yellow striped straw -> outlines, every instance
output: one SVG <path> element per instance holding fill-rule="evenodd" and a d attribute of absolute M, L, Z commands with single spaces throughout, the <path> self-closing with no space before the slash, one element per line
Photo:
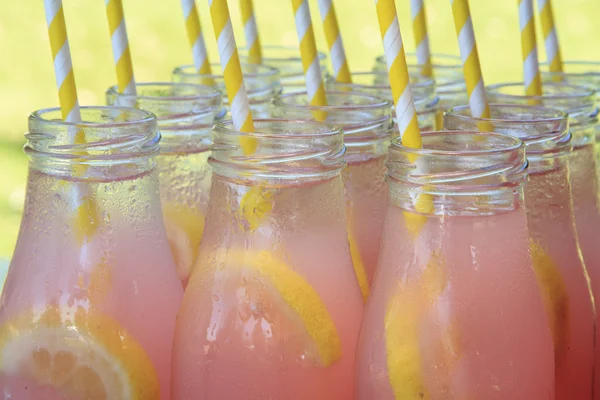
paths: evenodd
<path fill-rule="evenodd" d="M 551 72 L 563 73 L 563 63 L 557 34 L 556 30 L 554 17 L 551 2 L 551 0 L 538 0 L 538 6 L 541 20 L 542 28 L 549 67 Z"/>
<path fill-rule="evenodd" d="M 198 12 L 195 0 L 181 0 L 181 3 L 183 11 L 188 39 L 192 50 L 194 63 L 196 70 L 199 74 L 208 75 L 212 74 L 210 63 L 202 31 Z"/>
<path fill-rule="evenodd" d="M 254 132 L 254 125 L 250 108 L 249 107 L 249 100 L 244 83 L 240 61 L 230 17 L 227 0 L 209 0 L 210 10 L 215 36 L 217 41 L 221 64 L 223 71 L 227 94 L 231 109 L 232 118 L 235 129 L 241 132 Z M 257 146 L 256 139 L 249 137 L 242 137 L 240 143 L 244 154 L 249 155 L 254 153 Z"/>
<path fill-rule="evenodd" d="M 308 0 L 292 0 L 293 9 L 295 17 L 296 27 L 299 43 L 309 102 L 314 106 L 323 106 L 327 105 L 326 95 L 318 57 L 315 38 L 312 24 Z M 322 111 L 315 111 L 313 115 L 316 121 L 324 121 L 326 118 L 326 113 Z"/>
<path fill-rule="evenodd" d="M 253 4 L 252 0 L 240 0 L 240 4 L 242 17 L 248 50 L 248 62 L 252 64 L 262 64 L 262 51 L 255 17 Z"/>
<path fill-rule="evenodd" d="M 490 118 L 490 109 L 486 98 L 485 89 L 472 22 L 468 0 L 449 0 L 451 1 L 455 27 L 458 38 L 460 52 L 462 60 L 464 73 L 471 112 L 473 117 L 478 118 Z M 479 130 L 489 130 L 482 127 Z"/>
<path fill-rule="evenodd" d="M 69 44 L 67 34 L 62 0 L 44 0 L 44 4 L 52 55 L 53 57 L 56 82 L 59 94 L 59 101 L 63 119 L 68 122 L 76 123 L 82 121 L 79 107 Z M 96 204 L 89 190 L 81 184 L 77 184 L 72 188 L 76 199 L 76 209 L 74 227 L 77 238 L 80 244 L 87 242 L 97 229 L 98 216 Z M 83 130 L 75 130 L 73 140 L 75 144 L 85 143 L 85 138 Z"/>
<path fill-rule="evenodd" d="M 342 39 L 335 10 L 332 0 L 319 0 L 318 4 L 322 21 L 326 39 L 328 46 L 333 69 L 334 77 L 337 82 L 348 83 L 352 83 L 351 76 Z"/>
<path fill-rule="evenodd" d="M 533 13 L 533 0 L 517 0 L 519 8 L 519 17 L 521 33 L 522 52 L 524 73 L 524 82 L 527 96 L 542 96 L 542 85 L 538 59 L 535 26 L 535 21 Z"/>
<path fill-rule="evenodd" d="M 409 81 L 409 75 L 394 0 L 375 0 L 380 29 L 384 47 L 385 57 L 387 62 L 390 84 L 396 109 L 397 124 L 399 129 L 402 143 L 404 146 L 412 148 L 422 148 L 422 143 L 416 110 Z"/>
<path fill-rule="evenodd" d="M 426 16 L 426 12 L 423 0 L 411 0 L 411 10 L 416 49 L 417 63 L 422 66 L 421 73 L 423 76 L 432 77 L 433 73 L 430 49 L 428 36 Z"/>
<path fill-rule="evenodd" d="M 127 34 L 122 4 L 122 0 L 105 0 L 106 4 L 106 9 L 110 33 L 111 34 L 113 55 L 116 69 L 118 87 L 120 93 L 135 94 L 136 90 L 129 44 Z"/>

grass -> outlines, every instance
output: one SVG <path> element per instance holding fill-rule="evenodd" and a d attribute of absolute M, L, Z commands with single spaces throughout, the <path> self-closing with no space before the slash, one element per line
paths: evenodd
<path fill-rule="evenodd" d="M 26 176 L 26 159 L 21 151 L 28 113 L 36 109 L 58 105 L 47 35 L 42 0 L 0 1 L 0 86 L 2 90 L 0 103 L 0 169 L 0 258 L 10 256 L 16 239 Z M 178 1 L 150 0 L 126 0 L 125 7 L 137 81 L 169 81 L 171 68 L 191 61 Z M 115 79 L 103 1 L 64 0 L 80 100 L 83 105 L 104 103 L 104 91 Z M 472 0 L 471 5 L 484 73 L 488 83 L 521 79 L 521 54 L 516 1 Z M 382 49 L 373 0 L 335 0 L 350 65 L 353 70 L 371 69 L 374 58 Z M 597 0 L 554 1 L 565 59 L 599 59 L 594 38 L 600 37 L 600 26 L 596 21 L 600 6 Z M 290 0 L 254 0 L 258 23 L 264 43 L 297 45 Z M 434 52 L 458 53 L 449 0 L 427 0 L 431 45 Z M 399 17 L 407 50 L 413 49 L 408 0 L 397 0 Z M 214 61 L 217 53 L 209 17 L 207 2 L 198 0 L 207 45 Z M 230 0 L 232 18 L 238 41 L 244 42 L 237 0 Z M 316 0 L 310 0 L 319 46 L 325 48 Z"/>

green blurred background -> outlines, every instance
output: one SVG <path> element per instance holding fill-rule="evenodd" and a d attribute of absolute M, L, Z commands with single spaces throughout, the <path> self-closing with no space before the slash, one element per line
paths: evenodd
<path fill-rule="evenodd" d="M 21 151 L 28 113 L 36 109 L 58 105 L 58 101 L 47 34 L 42 0 L 0 1 L 0 118 L 2 122 L 0 126 L 0 258 L 10 257 L 16 240 L 24 196 L 27 162 Z M 137 81 L 168 81 L 173 66 L 191 62 L 179 0 L 123 0 Z M 81 105 L 104 103 L 104 90 L 115 82 L 115 78 L 103 0 L 63 0 Z M 471 6 L 486 83 L 521 80 L 521 73 L 518 12 L 516 0 L 471 0 Z M 554 0 L 555 13 L 565 59 L 600 60 L 598 45 L 600 37 L 600 0 Z M 382 52 L 381 44 L 373 0 L 334 0 L 352 70 L 366 70 L 372 67 L 374 57 Z M 290 0 L 255 0 L 255 10 L 262 41 L 266 44 L 298 45 Z M 432 51 L 458 54 L 449 0 L 426 0 Z M 413 39 L 410 21 L 409 0 L 397 0 L 400 22 L 407 51 L 413 50 Z M 208 1 L 198 0 L 206 40 L 212 60 L 217 61 L 217 52 L 209 16 Z M 231 14 L 239 44 L 244 42 L 238 0 L 230 0 Z M 317 0 L 310 0 L 319 48 L 326 49 L 317 6 Z M 545 59 L 542 48 L 540 58 Z"/>

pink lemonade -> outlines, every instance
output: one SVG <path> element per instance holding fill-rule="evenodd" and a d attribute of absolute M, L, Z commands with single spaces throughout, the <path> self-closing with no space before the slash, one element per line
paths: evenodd
<path fill-rule="evenodd" d="M 137 83 L 136 94 L 119 93 L 116 86 L 107 90 L 107 105 L 133 105 L 137 108 L 151 112 L 157 117 L 159 129 L 161 133 L 160 154 L 157 158 L 161 203 L 166 231 L 178 275 L 185 288 L 192 268 L 196 259 L 203 232 L 212 172 L 208 164 L 211 129 L 214 121 L 222 118 L 225 112 L 222 103 L 222 93 L 214 87 L 194 84 L 178 83 Z"/>
<path fill-rule="evenodd" d="M 173 364 L 173 400 L 229 399 L 346 400 L 355 397 L 352 382 L 355 350 L 363 309 L 363 303 L 351 260 L 346 232 L 346 220 L 340 172 L 343 167 L 343 139 L 341 133 L 318 123 L 293 121 L 255 120 L 257 148 L 250 162 L 240 156 L 234 146 L 242 135 L 230 129 L 230 123 L 218 124 L 214 132 L 215 141 L 223 150 L 213 152 L 210 162 L 214 169 L 206 226 L 199 257 L 185 294 L 176 330 Z"/>
<path fill-rule="evenodd" d="M 390 183 L 391 203 L 387 214 L 378 269 L 366 311 L 357 351 L 356 379 L 357 399 L 492 399 L 505 400 L 554 399 L 554 361 L 551 335 L 528 249 L 529 235 L 525 213 L 522 207 L 525 172 L 524 150 L 516 139 L 494 134 L 476 134 L 464 132 L 423 134 L 424 150 L 407 150 L 394 141 L 390 150 Z M 479 169 L 491 172 L 479 176 Z"/>
<path fill-rule="evenodd" d="M 570 160 L 571 182 L 576 226 L 583 256 L 589 275 L 593 295 L 595 299 L 600 299 L 600 247 L 597 239 L 600 232 L 600 209 L 598 201 L 598 178 L 596 172 L 594 146 L 588 145 L 575 148 Z M 597 325 L 596 329 L 595 370 L 595 394 L 600 397 L 600 330 Z"/>
<path fill-rule="evenodd" d="M 163 226 L 153 156 L 157 152 L 158 138 L 155 119 L 149 113 L 120 108 L 82 108 L 83 120 L 92 122 L 81 126 L 87 141 L 84 150 L 78 146 L 77 158 L 66 158 L 52 146 L 69 145 L 68 133 L 73 126 L 55 122 L 60 116 L 59 110 L 41 111 L 30 117 L 30 132 L 26 149 L 31 161 L 24 214 L 18 241 L 2 296 L 0 311 L 0 393 L 19 400 L 58 398 L 72 400 L 141 398 L 146 399 L 169 399 L 172 343 L 176 314 L 182 298 L 182 289 L 176 274 Z M 110 150 L 108 155 L 95 153 L 94 146 L 101 140 Z M 85 168 L 75 160 L 95 161 Z M 64 147 L 62 151 L 75 151 L 72 147 Z"/>
<path fill-rule="evenodd" d="M 525 188 L 526 214 L 530 237 L 530 248 L 533 264 L 553 336 L 555 356 L 555 366 L 556 400 L 591 399 L 594 364 L 594 346 L 595 314 L 586 267 L 583 261 L 575 225 L 569 175 L 569 163 L 572 147 L 567 115 L 557 110 L 531 106 L 490 104 L 491 119 L 479 119 L 471 117 L 469 106 L 456 107 L 445 114 L 445 127 L 449 129 L 476 129 L 480 123 L 493 124 L 493 131 L 521 138 L 525 142 L 529 168 L 529 180 Z"/>

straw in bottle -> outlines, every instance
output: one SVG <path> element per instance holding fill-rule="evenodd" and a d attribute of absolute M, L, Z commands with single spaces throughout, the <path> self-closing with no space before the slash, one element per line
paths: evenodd
<path fill-rule="evenodd" d="M 116 70 L 118 87 L 120 93 L 135 94 L 136 90 L 131 57 L 125 22 L 123 9 L 121 0 L 105 0 L 107 16 L 112 43 L 113 54 Z"/>
<path fill-rule="evenodd" d="M 254 126 L 251 111 L 249 107 L 249 100 L 243 78 L 239 56 L 231 22 L 227 0 L 209 0 L 211 15 L 215 36 L 217 41 L 221 64 L 224 76 L 227 94 L 231 109 L 232 118 L 235 129 L 241 132 L 254 132 Z M 250 137 L 243 137 L 241 140 L 242 151 L 247 155 L 254 154 L 257 144 L 255 139 Z"/>
<path fill-rule="evenodd" d="M 549 66 L 551 72 L 563 73 L 563 64 L 554 18 L 551 2 L 551 0 L 538 0 L 538 5 L 542 27 L 543 36 L 544 36 L 547 59 Z"/>
<path fill-rule="evenodd" d="M 533 0 L 517 0 L 519 7 L 519 17 L 521 33 L 522 52 L 524 75 L 524 82 L 527 96 L 542 96 L 542 85 L 538 59 L 535 26 L 535 20 L 533 16 Z"/>
<path fill-rule="evenodd" d="M 328 46 L 333 69 L 334 77 L 337 82 L 348 83 L 352 83 L 351 76 L 342 39 L 335 10 L 332 0 L 319 0 L 318 4 L 322 21 L 326 39 Z"/>
<path fill-rule="evenodd" d="M 248 62 L 252 64 L 262 64 L 262 51 L 258 31 L 256 20 L 254 12 L 253 1 L 251 0 L 240 0 L 240 4 L 242 17 L 248 50 Z"/>
<path fill-rule="evenodd" d="M 490 118 L 490 111 L 485 92 L 485 86 L 480 63 L 473 27 L 468 0 L 450 0 L 454 17 L 454 21 L 463 67 L 464 76 L 466 84 L 470 108 L 472 116 L 476 118 Z M 479 131 L 490 131 L 494 129 L 490 123 L 479 123 Z"/>
<path fill-rule="evenodd" d="M 396 109 L 397 124 L 399 129 L 402 142 L 404 146 L 412 148 L 418 148 L 422 147 L 422 143 L 417 114 L 412 95 L 409 79 L 409 74 L 395 6 L 394 0 L 375 0 L 380 28 L 388 70 L 390 84 Z"/>
<path fill-rule="evenodd" d="M 422 66 L 421 71 L 422 76 L 432 77 L 433 75 L 432 63 L 428 36 L 425 6 L 423 0 L 411 0 L 411 10 L 416 51 L 417 61 L 420 66 Z"/>
<path fill-rule="evenodd" d="M 326 95 L 317 51 L 316 44 L 311 18 L 308 0 L 292 0 L 293 9 L 294 13 L 297 33 L 300 44 L 300 49 L 308 96 L 310 105 L 317 106 L 323 106 L 327 105 Z M 312 114 L 317 121 L 324 121 L 327 117 L 325 111 L 316 111 Z"/>
<path fill-rule="evenodd" d="M 182 6 L 188 39 L 192 50 L 193 60 L 196 70 L 199 74 L 208 75 L 212 74 L 211 68 L 203 35 L 197 8 L 195 0 L 181 0 L 181 6 Z"/>
<path fill-rule="evenodd" d="M 59 101 L 63 119 L 68 122 L 75 123 L 80 122 L 81 118 L 69 45 L 63 8 L 61 0 L 44 0 L 45 13 L 54 65 L 55 74 L 59 97 Z M 78 241 L 82 244 L 89 241 L 97 229 L 98 218 L 97 205 L 89 188 L 82 184 L 75 184 L 72 188 L 72 194 L 75 198 L 76 211 L 74 218 L 74 226 Z M 85 137 L 82 130 L 71 129 L 73 143 L 78 144 L 85 143 Z M 77 168 L 74 173 L 80 175 L 86 171 Z"/>

